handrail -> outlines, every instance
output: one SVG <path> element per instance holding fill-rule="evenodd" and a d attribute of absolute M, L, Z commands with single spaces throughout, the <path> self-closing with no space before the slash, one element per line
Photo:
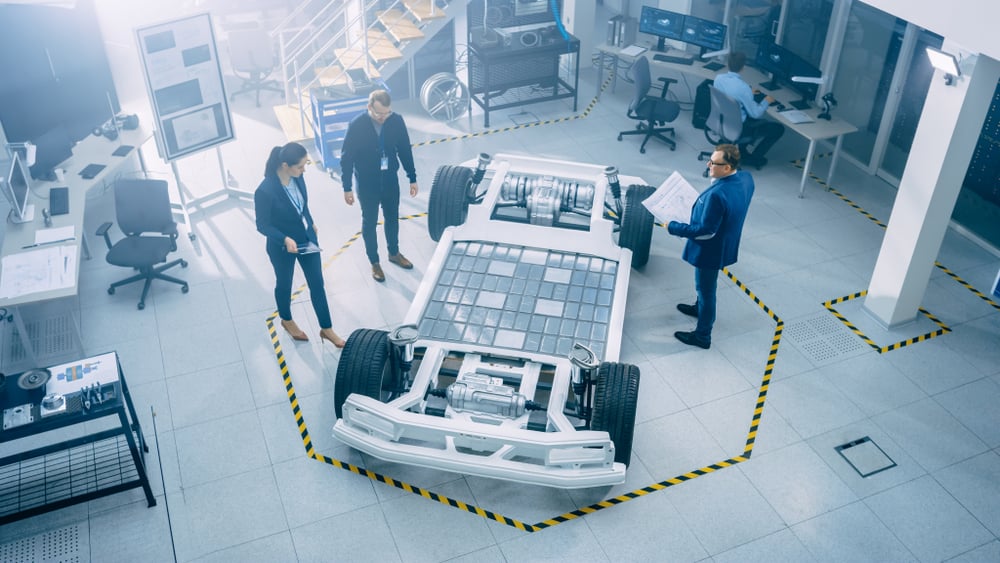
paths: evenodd
<path fill-rule="evenodd" d="M 277 25 L 270 33 L 272 39 L 277 37 L 285 31 L 285 27 L 291 24 L 291 22 L 311 3 L 308 1 L 301 3 L 280 22 Z"/>
<path fill-rule="evenodd" d="M 327 15 L 327 8 L 333 7 L 333 2 L 327 2 L 324 7 L 316 12 L 311 19 L 296 32 L 291 38 L 287 40 L 287 44 L 291 45 L 301 38 L 304 38 L 300 45 L 291 49 L 290 56 L 294 58 L 300 55 L 311 43 L 311 41 L 316 35 L 325 31 L 346 11 L 347 5 L 340 6 L 340 8 L 331 14 Z M 312 31 L 312 26 L 322 17 L 326 22 L 318 26 L 317 32 Z M 302 35 L 308 33 L 308 35 Z"/>

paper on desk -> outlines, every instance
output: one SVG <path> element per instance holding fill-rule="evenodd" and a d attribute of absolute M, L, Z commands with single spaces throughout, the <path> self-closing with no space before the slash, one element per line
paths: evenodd
<path fill-rule="evenodd" d="M 44 247 L 9 255 L 0 259 L 0 298 L 14 298 L 29 294 L 70 287 L 75 284 L 77 264 L 77 244 Z"/>
<path fill-rule="evenodd" d="M 34 244 L 44 244 L 57 241 L 63 241 L 75 238 L 75 227 L 71 225 L 63 227 L 40 229 L 35 232 Z"/>
<path fill-rule="evenodd" d="M 815 121 L 807 114 L 800 110 L 791 109 L 793 110 L 786 110 L 779 113 L 794 124 L 809 123 Z"/>
<path fill-rule="evenodd" d="M 639 55 L 646 51 L 646 48 L 638 45 L 633 44 L 621 50 L 621 54 L 632 57 L 634 57 Z"/>
<path fill-rule="evenodd" d="M 675 171 L 666 179 L 654 193 L 641 203 L 651 212 L 658 221 L 665 223 L 676 221 L 686 223 L 690 221 L 691 211 L 693 205 L 700 194 L 679 172 Z"/>

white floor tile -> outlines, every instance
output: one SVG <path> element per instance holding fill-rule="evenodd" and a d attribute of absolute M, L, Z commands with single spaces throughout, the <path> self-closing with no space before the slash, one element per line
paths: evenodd
<path fill-rule="evenodd" d="M 938 561 L 958 555 L 991 539 L 992 534 L 980 525 L 973 516 L 953 498 L 930 476 L 926 476 L 865 499 L 864 502 L 906 547 L 921 561 Z"/>

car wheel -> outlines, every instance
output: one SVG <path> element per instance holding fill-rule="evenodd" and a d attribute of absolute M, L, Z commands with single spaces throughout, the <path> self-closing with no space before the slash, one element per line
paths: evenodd
<path fill-rule="evenodd" d="M 341 418 L 343 405 L 349 395 L 355 392 L 382 401 L 383 384 L 391 380 L 390 372 L 388 332 L 382 330 L 364 329 L 357 329 L 349 337 L 341 354 L 335 378 L 334 400 L 336 417 Z"/>
<path fill-rule="evenodd" d="M 607 431 L 615 447 L 615 461 L 629 466 L 634 432 L 640 374 L 640 370 L 635 365 L 612 362 L 602 362 L 598 370 L 598 379 L 595 392 L 591 430 Z"/>
<path fill-rule="evenodd" d="M 652 186 L 638 185 L 631 185 L 627 190 L 625 198 L 625 205 L 619 233 L 619 246 L 632 250 L 632 260 L 631 264 L 633 268 L 641 268 L 648 262 L 652 233 L 655 218 L 641 202 L 649 197 L 656 190 Z"/>
<path fill-rule="evenodd" d="M 467 196 L 468 187 L 473 175 L 473 170 L 467 167 L 448 165 L 444 165 L 439 167 L 432 182 L 428 205 L 428 228 L 430 236 L 435 242 L 439 241 L 445 229 L 450 226 L 457 226 L 463 224 L 467 217 L 469 202 Z"/>

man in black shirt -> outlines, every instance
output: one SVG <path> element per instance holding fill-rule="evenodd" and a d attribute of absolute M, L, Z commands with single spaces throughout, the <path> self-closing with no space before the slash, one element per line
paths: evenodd
<path fill-rule="evenodd" d="M 411 197 L 417 196 L 418 190 L 414 161 L 405 122 L 401 116 L 391 111 L 391 97 L 386 90 L 376 90 L 370 94 L 366 113 L 357 116 L 350 123 L 343 143 L 341 159 L 342 177 L 345 201 L 349 205 L 354 205 L 353 181 L 356 176 L 362 215 L 362 234 L 368 258 L 372 266 L 372 277 L 380 283 L 386 279 L 380 264 L 376 229 L 380 205 L 384 216 L 384 225 L 389 261 L 405 269 L 413 269 L 413 264 L 399 252 L 398 225 L 400 191 L 398 172 L 401 164 L 408 177 Z"/>

